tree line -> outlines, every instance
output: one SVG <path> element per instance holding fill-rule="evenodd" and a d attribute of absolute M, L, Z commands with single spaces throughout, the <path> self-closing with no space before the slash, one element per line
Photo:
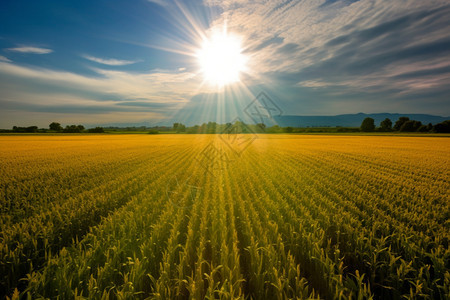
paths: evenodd
<path fill-rule="evenodd" d="M 12 131 L 18 133 L 43 133 L 48 132 L 69 133 L 103 133 L 105 132 L 103 127 L 98 127 L 86 129 L 83 125 L 66 125 L 64 128 L 59 122 L 52 122 L 48 129 L 44 128 L 38 128 L 38 126 L 33 126 L 23 127 L 13 126 Z"/>
<path fill-rule="evenodd" d="M 376 131 L 383 132 L 389 132 L 393 131 L 404 132 L 422 132 L 445 133 L 450 133 L 450 120 L 447 120 L 440 123 L 434 125 L 430 123 L 426 125 L 416 120 L 410 120 L 409 117 L 401 117 L 396 121 L 394 126 L 392 121 L 388 118 L 380 122 L 380 126 L 376 128 L 375 122 L 373 118 L 367 117 L 362 122 L 360 129 L 363 132 L 372 132 Z"/>
<path fill-rule="evenodd" d="M 320 132 L 403 132 L 413 132 L 450 133 L 450 119 L 434 125 L 430 123 L 426 125 L 417 120 L 411 120 L 407 117 L 401 117 L 394 123 L 388 118 L 380 122 L 379 126 L 377 127 L 373 118 L 367 117 L 362 122 L 361 127 L 310 127 L 304 128 L 288 126 L 284 128 L 278 125 L 274 125 L 269 127 L 262 123 L 254 124 L 247 124 L 238 120 L 234 124 L 229 123 L 221 124 L 214 122 L 203 123 L 201 125 L 187 126 L 179 122 L 173 123 L 172 127 L 163 126 L 151 128 L 143 126 L 143 130 L 150 134 L 157 134 L 161 132 L 170 131 L 176 133 L 199 134 L 208 134 L 223 133 L 230 129 L 239 128 L 240 133 L 297 133 Z M 48 128 L 39 128 L 36 126 L 23 127 L 13 126 L 12 130 L 2 130 L 2 132 L 31 133 L 105 133 L 104 127 L 98 127 L 86 129 L 83 125 L 66 125 L 64 128 L 59 122 L 51 122 Z M 113 129 L 124 129 L 118 127 Z"/>
<path fill-rule="evenodd" d="M 450 119 L 434 125 L 430 123 L 425 125 L 419 121 L 411 120 L 407 117 L 401 117 L 394 123 L 388 118 L 380 122 L 380 125 L 377 127 L 373 118 L 368 117 L 364 119 L 360 127 L 320 127 L 316 128 L 282 127 L 275 125 L 268 127 L 264 123 L 254 124 L 246 124 L 238 120 L 233 124 L 229 123 L 221 124 L 214 122 L 203 123 L 202 125 L 195 125 L 190 127 L 178 122 L 173 124 L 171 131 L 177 133 L 189 133 L 206 134 L 223 133 L 232 128 L 239 128 L 241 133 L 251 132 L 256 133 L 296 133 L 319 132 L 406 132 L 422 132 L 445 133 L 450 133 Z M 154 130 L 148 133 L 159 133 Z"/>

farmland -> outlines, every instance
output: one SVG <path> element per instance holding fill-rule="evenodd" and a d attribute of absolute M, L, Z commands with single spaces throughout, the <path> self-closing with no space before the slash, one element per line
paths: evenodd
<path fill-rule="evenodd" d="M 0 136 L 0 294 L 12 297 L 23 296 L 70 299 L 74 298 L 163 299 L 296 299 L 310 298 L 333 299 L 401 299 L 450 299 L 450 139 L 442 137 L 261 135 L 251 140 L 247 135 L 240 144 L 214 135 Z"/>

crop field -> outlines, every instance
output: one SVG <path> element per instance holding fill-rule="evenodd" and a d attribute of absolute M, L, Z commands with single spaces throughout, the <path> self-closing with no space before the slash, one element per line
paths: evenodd
<path fill-rule="evenodd" d="M 259 135 L 220 136 L 216 135 L 120 135 L 0 136 L 0 296 L 13 298 L 108 299 L 383 299 L 450 299 L 450 138 L 438 137 Z"/>

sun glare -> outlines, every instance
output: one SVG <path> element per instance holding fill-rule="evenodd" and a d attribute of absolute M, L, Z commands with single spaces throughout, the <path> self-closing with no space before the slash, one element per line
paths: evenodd
<path fill-rule="evenodd" d="M 242 53 L 241 42 L 238 37 L 228 34 L 224 31 L 213 35 L 208 39 L 204 40 L 202 47 L 197 53 L 197 58 L 205 80 L 212 85 L 223 86 L 231 83 L 240 81 L 240 73 L 245 70 L 246 58 Z"/>

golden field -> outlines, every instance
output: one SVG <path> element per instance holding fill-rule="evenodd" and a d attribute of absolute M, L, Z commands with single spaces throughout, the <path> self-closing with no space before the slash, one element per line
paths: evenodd
<path fill-rule="evenodd" d="M 0 136 L 0 275 L 0 295 L 71 299 L 76 297 L 95 299 L 296 299 L 312 298 L 333 299 L 418 299 L 450 299 L 450 181 L 450 139 L 442 137 L 272 135 L 142 135 L 127 135 Z"/>

